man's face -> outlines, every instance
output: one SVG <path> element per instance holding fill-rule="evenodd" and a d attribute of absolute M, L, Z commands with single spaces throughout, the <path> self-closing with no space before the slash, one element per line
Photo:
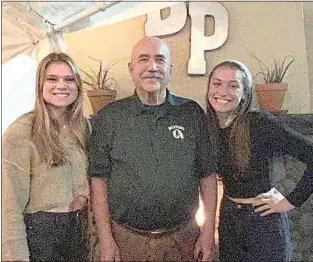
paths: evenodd
<path fill-rule="evenodd" d="M 129 71 L 131 75 L 137 91 L 147 93 L 149 94 L 159 92 L 168 87 L 170 81 L 171 71 L 171 66 L 169 50 L 165 44 L 159 41 L 152 39 L 146 39 L 135 46 L 132 53 L 132 59 L 128 66 L 129 66 Z"/>

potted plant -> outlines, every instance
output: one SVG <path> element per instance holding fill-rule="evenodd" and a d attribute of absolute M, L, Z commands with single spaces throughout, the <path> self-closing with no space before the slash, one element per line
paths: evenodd
<path fill-rule="evenodd" d="M 108 73 L 111 67 L 115 64 L 121 60 L 112 62 L 106 67 L 103 66 L 103 62 L 101 60 L 93 59 L 99 62 L 99 67 L 97 71 L 91 70 L 91 74 L 81 69 L 79 70 L 86 76 L 82 80 L 83 85 L 91 104 L 94 114 L 96 114 L 102 107 L 116 99 L 117 89 L 119 85 L 115 78 L 108 78 Z"/>
<path fill-rule="evenodd" d="M 261 71 L 256 74 L 255 78 L 259 76 L 264 83 L 255 83 L 255 88 L 259 105 L 261 109 L 264 109 L 273 112 L 280 112 L 282 106 L 286 91 L 288 88 L 288 84 L 283 82 L 286 73 L 295 59 L 289 55 L 285 57 L 282 62 L 278 60 L 274 59 L 274 63 L 268 66 L 255 55 L 251 53 L 251 56 L 257 60 L 260 66 Z"/>

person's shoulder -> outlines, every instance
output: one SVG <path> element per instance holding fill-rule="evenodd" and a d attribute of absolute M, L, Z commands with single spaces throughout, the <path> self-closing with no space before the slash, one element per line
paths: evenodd
<path fill-rule="evenodd" d="M 13 133 L 25 135 L 30 134 L 32 126 L 34 116 L 32 113 L 28 113 L 20 116 L 11 124 L 9 125 L 4 134 L 13 134 Z"/>
<path fill-rule="evenodd" d="M 19 117 L 7 128 L 2 137 L 2 142 L 3 146 L 6 142 L 12 143 L 10 142 L 15 141 L 16 144 L 18 140 L 21 143 L 26 143 L 21 141 L 30 141 L 31 133 L 33 118 L 34 117 L 32 113 L 28 113 L 23 115 Z"/>
<path fill-rule="evenodd" d="M 172 93 L 171 92 L 170 97 L 171 103 L 176 106 L 181 106 L 185 107 L 192 108 L 198 111 L 203 111 L 203 110 L 199 104 L 195 101 L 191 99 L 183 97 L 178 96 Z"/>
<path fill-rule="evenodd" d="M 103 115 L 108 115 L 115 112 L 119 112 L 119 111 L 133 103 L 134 98 L 133 96 L 129 96 L 129 97 L 124 98 L 113 101 L 109 103 L 100 109 L 96 115 L 100 116 Z"/>
<path fill-rule="evenodd" d="M 113 101 L 103 107 L 95 114 L 91 117 L 90 121 L 92 125 L 95 124 L 99 124 L 99 121 L 103 121 L 105 122 L 110 121 L 113 119 L 117 120 L 123 118 L 123 116 L 129 115 L 129 113 L 136 103 L 135 100 L 135 96 L 130 96 L 125 98 L 124 98 Z"/>
<path fill-rule="evenodd" d="M 135 100 L 135 96 L 130 96 L 128 97 L 127 97 L 113 101 L 103 107 L 99 112 L 107 112 L 117 110 L 119 110 L 132 104 Z"/>
<path fill-rule="evenodd" d="M 250 123 L 252 123 L 252 127 L 255 129 L 260 129 L 267 128 L 265 129 L 281 128 L 281 126 L 284 126 L 284 122 L 283 124 L 280 119 L 278 119 L 275 115 L 270 112 L 265 110 L 256 109 L 249 112 L 250 116 Z"/>
<path fill-rule="evenodd" d="M 192 119 L 194 122 L 205 121 L 206 117 L 205 114 L 205 110 L 195 101 L 191 99 L 187 98 L 181 97 L 171 94 L 172 104 L 174 104 L 175 112 L 180 112 L 180 114 L 189 116 L 189 119 Z"/>
<path fill-rule="evenodd" d="M 170 91 L 169 98 L 170 102 L 176 105 L 191 104 L 197 104 L 194 100 L 187 98 L 179 96 L 171 92 Z"/>
<path fill-rule="evenodd" d="M 133 96 L 130 96 L 116 100 L 110 103 L 106 106 L 103 108 L 115 108 L 122 107 L 126 105 L 132 104 L 136 100 L 136 96 L 135 95 L 131 95 Z"/>
<path fill-rule="evenodd" d="M 263 121 L 277 121 L 277 117 L 275 115 L 268 111 L 259 109 L 252 109 L 249 113 L 250 117 L 256 120 Z"/>

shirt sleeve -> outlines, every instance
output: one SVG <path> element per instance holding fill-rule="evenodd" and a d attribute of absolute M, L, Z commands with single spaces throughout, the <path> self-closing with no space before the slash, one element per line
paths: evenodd
<path fill-rule="evenodd" d="M 26 236 L 26 228 L 24 222 L 24 218 L 23 214 L 26 206 L 29 200 L 30 182 L 31 154 L 31 142 L 26 138 L 20 135 L 13 134 L 13 135 L 7 133 L 4 136 L 2 142 L 2 223 L 2 261 L 13 261 L 25 259 L 29 257 L 29 253 Z"/>
<path fill-rule="evenodd" d="M 266 129 L 265 131 L 268 138 L 268 146 L 272 148 L 273 153 L 280 155 L 288 155 L 297 159 L 307 165 L 306 169 L 303 175 L 297 184 L 294 190 L 286 197 L 289 202 L 293 205 L 298 207 L 302 205 L 310 196 L 313 192 L 313 142 L 303 135 L 299 133 L 285 125 L 274 116 L 269 113 L 263 113 L 263 119 Z"/>
<path fill-rule="evenodd" d="M 204 112 L 201 107 L 197 105 L 197 115 L 195 116 L 198 121 L 197 124 L 197 141 L 196 139 L 197 147 L 197 157 L 196 155 L 197 162 L 197 166 L 198 170 L 202 178 L 213 173 L 216 172 L 217 166 L 217 158 L 216 149 L 211 142 L 209 129 L 212 127 L 210 122 L 208 122 L 207 118 Z"/>
<path fill-rule="evenodd" d="M 90 136 L 86 144 L 86 148 L 88 160 L 88 169 L 87 174 L 91 177 L 96 177 L 109 178 L 111 174 L 112 167 L 110 154 L 112 147 L 112 143 L 114 131 L 113 130 L 112 123 L 106 115 L 107 111 L 102 109 L 91 121 L 92 131 Z"/>

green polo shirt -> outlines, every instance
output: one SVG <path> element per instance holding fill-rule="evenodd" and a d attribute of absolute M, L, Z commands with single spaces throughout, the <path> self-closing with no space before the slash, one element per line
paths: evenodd
<path fill-rule="evenodd" d="M 92 121 L 92 134 L 87 144 L 87 152 L 89 161 L 88 174 L 92 177 L 100 177 L 108 180 L 108 193 L 110 213 L 112 219 L 121 223 L 125 223 L 133 227 L 144 230 L 163 229 L 169 229 L 193 218 L 198 207 L 198 187 L 201 178 L 212 173 L 215 168 L 215 160 L 208 133 L 208 126 L 204 112 L 198 104 L 194 101 L 178 97 L 168 93 L 167 99 L 164 104 L 156 106 L 143 105 L 136 95 L 112 103 L 103 108 Z"/>

